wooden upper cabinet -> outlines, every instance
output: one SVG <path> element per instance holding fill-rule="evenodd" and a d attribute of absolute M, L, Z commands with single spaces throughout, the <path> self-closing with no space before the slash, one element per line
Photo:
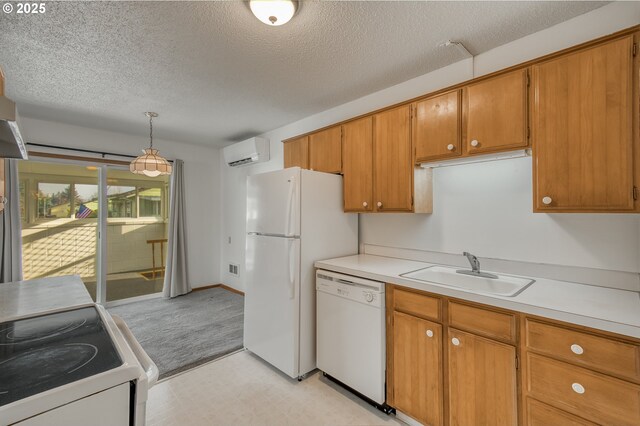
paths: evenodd
<path fill-rule="evenodd" d="M 421 162 L 460 156 L 462 154 L 461 143 L 461 90 L 457 90 L 413 103 L 414 117 L 412 123 L 413 141 L 415 148 L 415 162 Z"/>
<path fill-rule="evenodd" d="M 354 212 L 371 212 L 373 207 L 373 120 L 371 116 L 347 123 L 342 126 L 342 152 L 344 196 L 344 210 Z"/>
<path fill-rule="evenodd" d="M 305 169 L 309 168 L 309 136 L 303 136 L 303 137 L 292 139 L 284 143 L 284 168 L 294 167 L 296 166 Z"/>
<path fill-rule="evenodd" d="M 435 426 L 443 424 L 443 404 L 442 325 L 398 312 L 393 312 L 393 377 L 394 407 L 425 425 Z"/>
<path fill-rule="evenodd" d="M 532 111 L 532 132 L 534 156 L 534 211 L 629 211 L 634 209 L 633 132 L 633 35 L 622 38 L 556 58 L 533 66 L 532 75 L 533 94 Z"/>
<path fill-rule="evenodd" d="M 342 169 L 341 126 L 337 126 L 309 135 L 309 166 L 311 170 L 331 173 L 341 173 Z"/>
<path fill-rule="evenodd" d="M 528 145 L 527 130 L 527 69 L 521 69 L 496 76 L 466 86 L 463 90 L 463 143 L 465 152 L 469 154 L 477 154 L 523 148 Z"/>
<path fill-rule="evenodd" d="M 481 425 L 505 425 L 516 426 L 518 417 L 517 405 L 516 351 L 515 347 L 454 329 L 448 328 L 448 368 L 449 426 Z"/>
<path fill-rule="evenodd" d="M 375 207 L 377 211 L 412 211 L 413 175 L 413 162 L 411 136 L 411 105 L 403 105 L 374 115 L 374 185 L 375 189 L 374 198 Z"/>

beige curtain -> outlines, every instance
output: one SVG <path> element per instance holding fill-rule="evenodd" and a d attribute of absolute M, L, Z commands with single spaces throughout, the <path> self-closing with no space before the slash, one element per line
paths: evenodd
<path fill-rule="evenodd" d="M 169 221 L 166 268 L 164 281 L 163 294 L 165 298 L 171 298 L 188 293 L 192 290 L 188 279 L 187 260 L 186 237 L 186 209 L 184 184 L 184 164 L 182 160 L 175 160 L 173 164 L 173 170 L 171 178 Z"/>

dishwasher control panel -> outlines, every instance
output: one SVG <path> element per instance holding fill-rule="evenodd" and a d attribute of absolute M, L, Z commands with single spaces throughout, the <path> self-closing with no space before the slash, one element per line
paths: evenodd
<path fill-rule="evenodd" d="M 384 306 L 384 283 L 346 275 L 328 271 L 318 270 L 316 274 L 316 290 L 358 302 L 376 307 L 380 307 Z"/>

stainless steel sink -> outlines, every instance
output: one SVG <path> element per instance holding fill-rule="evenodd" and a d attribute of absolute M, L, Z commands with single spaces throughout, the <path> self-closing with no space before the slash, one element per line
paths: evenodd
<path fill-rule="evenodd" d="M 458 273 L 456 272 L 461 268 L 457 268 L 442 266 L 432 266 L 400 275 L 404 277 L 421 281 L 442 285 L 459 288 L 481 293 L 491 294 L 508 297 L 513 297 L 517 295 L 530 285 L 536 281 L 530 278 L 492 273 L 498 278 L 489 278 Z"/>

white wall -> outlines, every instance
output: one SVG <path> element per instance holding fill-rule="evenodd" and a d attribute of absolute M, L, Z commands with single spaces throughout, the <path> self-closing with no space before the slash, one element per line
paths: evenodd
<path fill-rule="evenodd" d="M 456 253 L 466 249 L 480 256 L 636 272 L 640 272 L 640 217 L 632 215 L 551 214 L 532 214 L 531 159 L 518 159 L 489 163 L 444 168 L 435 171 L 434 210 L 432 215 L 403 215 L 397 214 L 361 215 L 361 241 L 365 243 Z M 617 2 L 486 52 L 474 58 L 465 60 L 280 128 L 262 135 L 271 140 L 271 160 L 267 163 L 245 168 L 231 169 L 222 164 L 223 233 L 221 281 L 242 290 L 244 286 L 245 183 L 247 175 L 283 168 L 282 140 L 309 131 L 382 107 L 587 41 L 640 23 L 640 2 Z M 226 273 L 228 262 L 241 264 L 240 279 Z"/>
<path fill-rule="evenodd" d="M 184 160 L 187 212 L 187 243 L 189 278 L 193 287 L 203 286 L 220 282 L 220 225 L 221 221 L 220 202 L 220 165 L 219 160 L 220 150 L 216 149 L 154 138 L 154 146 L 167 158 Z M 89 149 L 132 155 L 139 155 L 142 148 L 148 147 L 149 142 L 147 138 L 35 119 L 22 116 L 20 124 L 26 141 L 59 146 Z"/>

